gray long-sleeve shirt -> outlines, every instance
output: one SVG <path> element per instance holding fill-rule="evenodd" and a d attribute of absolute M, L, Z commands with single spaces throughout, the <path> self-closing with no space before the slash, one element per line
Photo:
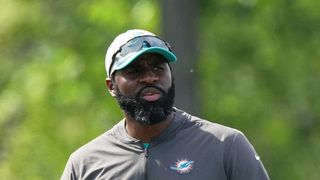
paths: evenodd
<path fill-rule="evenodd" d="M 143 146 L 143 143 L 127 134 L 123 120 L 108 131 L 77 150 L 70 157 L 61 178 L 63 180 L 88 179 L 99 179 L 142 180 L 146 179 L 151 180 L 176 180 L 180 179 L 189 180 L 268 180 L 269 178 L 259 157 L 252 146 L 246 138 L 240 131 L 201 119 L 190 115 L 177 109 L 174 119 L 168 128 L 159 136 L 153 139 L 148 147 Z"/>

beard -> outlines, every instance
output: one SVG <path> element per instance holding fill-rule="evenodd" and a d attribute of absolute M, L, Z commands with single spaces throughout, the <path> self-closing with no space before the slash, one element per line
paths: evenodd
<path fill-rule="evenodd" d="M 162 89 L 153 85 L 150 85 L 140 89 L 134 97 L 124 96 L 119 90 L 116 86 L 116 98 L 118 103 L 122 110 L 124 110 L 130 117 L 134 119 L 138 122 L 145 125 L 150 125 L 157 124 L 165 120 L 168 115 L 173 111 L 173 107 L 175 94 L 175 87 L 173 82 L 171 86 L 168 90 L 168 92 L 166 92 Z M 157 101 L 153 102 L 149 102 L 141 98 L 140 99 L 140 95 L 145 88 L 155 88 L 161 92 L 162 96 Z"/>

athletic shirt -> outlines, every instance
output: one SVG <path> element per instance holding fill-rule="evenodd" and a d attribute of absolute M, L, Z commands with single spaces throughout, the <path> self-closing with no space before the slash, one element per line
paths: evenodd
<path fill-rule="evenodd" d="M 124 125 L 124 120 L 121 121 L 111 129 L 87 144 L 83 146 L 71 154 L 61 178 L 62 180 L 81 179 L 96 179 L 107 180 L 111 179 L 140 180 L 146 179 L 153 180 L 180 180 L 178 179 L 188 180 L 268 180 L 269 178 L 260 158 L 255 151 L 253 147 L 244 135 L 240 131 L 192 116 L 180 110 L 174 111 L 175 117 L 167 129 L 165 130 L 148 144 L 144 144 L 139 140 L 132 137 L 126 132 Z"/>

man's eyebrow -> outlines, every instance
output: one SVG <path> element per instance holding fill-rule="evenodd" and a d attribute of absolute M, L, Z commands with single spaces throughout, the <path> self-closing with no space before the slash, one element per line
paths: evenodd
<path fill-rule="evenodd" d="M 129 65 L 126 69 L 137 68 L 139 68 L 140 65 L 136 63 L 133 63 Z"/>
<path fill-rule="evenodd" d="M 166 61 L 161 59 L 156 59 L 150 60 L 140 59 L 140 61 L 146 61 L 144 62 L 139 62 L 135 61 L 131 63 L 128 67 L 129 68 L 136 68 L 143 67 L 147 65 L 148 66 L 155 66 L 159 65 L 166 64 Z"/>

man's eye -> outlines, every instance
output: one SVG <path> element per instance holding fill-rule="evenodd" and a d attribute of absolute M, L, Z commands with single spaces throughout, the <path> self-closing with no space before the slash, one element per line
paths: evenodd
<path fill-rule="evenodd" d="M 154 68 L 153 66 L 153 71 L 157 72 L 161 72 L 165 69 L 159 66 L 155 66 Z"/>

